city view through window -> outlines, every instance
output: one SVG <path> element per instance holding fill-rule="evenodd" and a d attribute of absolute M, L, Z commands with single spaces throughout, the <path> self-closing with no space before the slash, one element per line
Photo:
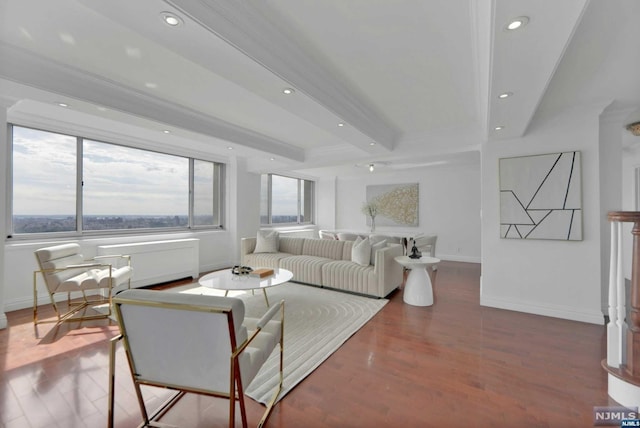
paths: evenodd
<path fill-rule="evenodd" d="M 82 201 L 82 231 L 189 227 L 189 158 L 181 157 L 83 139 L 72 136 L 13 126 L 12 229 L 15 234 L 64 232 L 77 231 L 78 199 Z M 198 226 L 217 226 L 220 222 L 220 187 L 221 165 L 211 162 L 194 160 L 194 217 L 192 224 Z M 82 151 L 81 173 L 82 179 L 78 180 L 78 157 L 79 147 Z"/>
<path fill-rule="evenodd" d="M 281 176 L 273 174 L 264 174 L 261 178 L 261 205 L 260 220 L 262 225 L 275 224 L 299 224 L 312 222 L 312 211 L 311 206 L 313 198 L 313 181 Z"/>

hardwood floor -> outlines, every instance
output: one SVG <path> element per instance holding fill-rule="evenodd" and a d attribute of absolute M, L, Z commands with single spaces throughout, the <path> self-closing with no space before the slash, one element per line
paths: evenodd
<path fill-rule="evenodd" d="M 593 426 L 592 407 L 617 404 L 608 398 L 606 375 L 599 362 L 606 356 L 605 327 L 483 307 L 479 306 L 479 264 L 441 262 L 434 285 L 436 300 L 432 307 L 413 307 L 403 303 L 401 290 L 391 295 L 389 304 L 281 401 L 275 408 L 266 426 L 274 427 L 582 427 Z M 0 331 L 0 427 L 104 427 L 107 419 L 108 339 L 117 334 L 117 326 L 107 320 L 68 324 L 55 328 L 50 325 L 38 326 L 39 337 L 35 338 L 30 309 L 8 313 L 9 328 Z M 226 426 L 226 401 L 188 394 L 161 421 L 183 427 Z M 116 427 L 135 427 L 141 422 L 124 354 L 119 350 L 117 368 Z M 170 396 L 168 391 L 148 387 L 144 396 L 152 407 Z M 263 411 L 263 406 L 247 398 L 249 424 L 255 426 Z"/>

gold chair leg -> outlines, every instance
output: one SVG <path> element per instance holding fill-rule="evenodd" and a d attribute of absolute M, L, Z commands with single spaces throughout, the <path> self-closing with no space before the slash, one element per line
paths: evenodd
<path fill-rule="evenodd" d="M 37 272 L 33 272 L 33 315 L 34 325 L 38 325 L 37 314 L 37 306 L 38 302 L 37 289 Z"/>
<path fill-rule="evenodd" d="M 109 394 L 108 401 L 109 405 L 108 412 L 108 428 L 113 428 L 114 426 L 115 388 L 115 369 L 116 347 L 117 343 L 124 337 L 121 334 L 111 339 L 110 343 L 109 362 Z"/>

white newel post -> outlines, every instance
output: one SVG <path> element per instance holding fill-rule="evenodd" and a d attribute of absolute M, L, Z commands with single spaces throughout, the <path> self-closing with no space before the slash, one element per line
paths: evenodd
<path fill-rule="evenodd" d="M 617 254 L 620 229 L 620 222 L 611 222 L 611 243 L 608 299 L 608 309 L 609 321 L 607 327 L 607 364 L 612 367 L 617 367 L 621 364 L 620 335 L 620 327 L 618 323 L 617 292 L 617 267 L 619 258 Z"/>
<path fill-rule="evenodd" d="M 607 328 L 607 364 L 612 367 L 619 367 L 626 364 L 626 340 L 628 332 L 628 327 L 626 321 L 626 298 L 624 274 L 623 270 L 622 241 L 622 223 L 618 221 L 611 221 L 611 248 L 609 286 L 609 322 Z"/>
<path fill-rule="evenodd" d="M 617 342 L 619 357 L 619 361 L 618 365 L 625 365 L 627 360 L 627 342 L 628 326 L 626 322 L 626 293 L 623 267 L 622 232 L 622 222 L 612 222 L 617 225 L 616 237 L 617 247 L 616 254 L 617 256 L 615 284 L 617 292 L 617 320 L 618 338 Z"/>

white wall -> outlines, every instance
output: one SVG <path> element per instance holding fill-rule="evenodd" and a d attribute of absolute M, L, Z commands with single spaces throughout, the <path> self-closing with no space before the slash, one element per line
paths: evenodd
<path fill-rule="evenodd" d="M 366 185 L 410 183 L 419 183 L 419 227 L 392 227 L 376 226 L 376 232 L 405 233 L 410 236 L 420 232 L 438 235 L 436 256 L 442 259 L 472 262 L 480 262 L 480 165 L 445 165 L 398 171 L 384 172 L 380 170 L 365 176 L 336 179 L 335 204 L 335 229 L 345 229 L 359 231 L 368 231 L 365 218 L 360 209 L 366 198 Z M 331 222 L 320 219 L 320 224 L 330 224 Z M 326 181 L 320 181 L 320 186 L 324 185 Z"/>
<path fill-rule="evenodd" d="M 233 232 L 233 240 L 235 260 L 234 264 L 240 263 L 240 240 L 242 237 L 255 236 L 260 226 L 260 190 L 261 179 L 260 174 L 252 173 L 247 171 L 247 162 L 241 159 L 237 159 L 229 166 L 231 170 L 229 175 L 231 178 L 230 189 L 227 200 L 233 208 L 227 227 Z"/>
<path fill-rule="evenodd" d="M 330 177 L 323 177 L 316 180 L 316 224 L 320 230 L 331 230 L 336 229 L 336 219 L 337 215 L 336 204 L 336 197 L 337 181 L 336 177 L 332 176 Z"/>
<path fill-rule="evenodd" d="M 482 152 L 482 264 L 481 305 L 602 324 L 601 295 L 599 165 L 599 110 L 592 108 L 559 115 L 530 129 L 524 138 L 487 143 Z M 498 160 L 503 157 L 540 154 L 574 150 L 582 151 L 583 240 L 576 242 L 562 241 L 501 239 L 499 233 L 499 221 Z"/>

